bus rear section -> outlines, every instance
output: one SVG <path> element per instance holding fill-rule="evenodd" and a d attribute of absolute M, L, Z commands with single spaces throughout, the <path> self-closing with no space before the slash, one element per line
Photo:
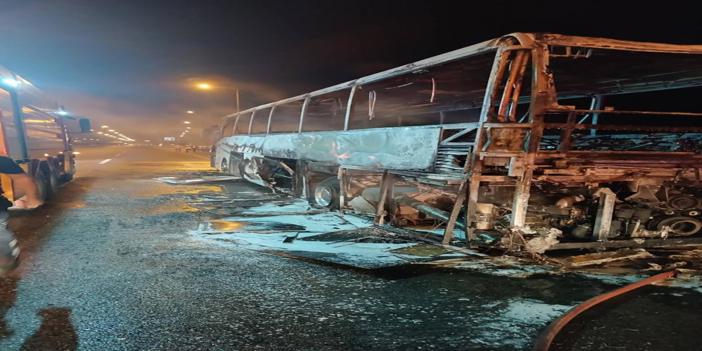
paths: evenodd
<path fill-rule="evenodd" d="M 699 121 L 702 115 L 696 100 L 702 86 L 702 47 L 628 42 L 606 39 L 518 33 L 308 94 L 247 110 L 224 118 L 214 162 L 223 171 L 239 175 L 259 185 L 305 197 L 314 206 L 368 213 L 378 222 L 418 228 L 442 228 L 444 242 L 524 246 L 522 238 L 549 243 L 531 249 L 537 252 L 602 245 L 637 245 L 642 240 L 652 243 L 671 236 L 696 241 L 702 232 L 702 192 L 700 180 L 702 137 Z"/>

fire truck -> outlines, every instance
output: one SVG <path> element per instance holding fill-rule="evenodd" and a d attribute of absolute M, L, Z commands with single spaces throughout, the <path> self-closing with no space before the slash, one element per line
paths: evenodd
<path fill-rule="evenodd" d="M 46 200 L 55 196 L 59 187 L 64 183 L 71 180 L 75 173 L 75 152 L 72 146 L 72 135 L 79 133 L 89 133 L 91 128 L 89 119 L 72 115 L 38 89 L 29 81 L 0 65 L 0 155 L 11 158 L 36 180 L 42 198 Z M 10 177 L 1 175 L 3 195 L 10 201 L 15 201 L 12 183 Z"/>

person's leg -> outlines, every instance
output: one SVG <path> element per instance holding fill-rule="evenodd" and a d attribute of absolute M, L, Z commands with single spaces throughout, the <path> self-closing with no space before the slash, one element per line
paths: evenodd
<path fill-rule="evenodd" d="M 40 206 L 44 203 L 39 197 L 39 190 L 33 178 L 24 173 L 20 173 L 18 174 L 9 174 L 9 175 L 13 182 L 16 192 L 17 198 L 22 198 L 23 203 L 19 206 L 21 204 L 16 204 L 17 207 L 32 209 Z"/>
<path fill-rule="evenodd" d="M 2 211 L 0 214 L 0 275 L 17 267 L 20 250 L 15 237 L 7 228 L 7 223 L 8 215 L 6 211 Z"/>

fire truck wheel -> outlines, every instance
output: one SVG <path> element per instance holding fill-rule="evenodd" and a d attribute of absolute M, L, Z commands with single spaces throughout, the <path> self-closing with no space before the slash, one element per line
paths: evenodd
<path fill-rule="evenodd" d="M 340 188 L 338 180 L 336 177 L 329 177 L 313 185 L 309 200 L 311 206 L 318 208 L 338 209 L 340 204 Z"/>
<path fill-rule="evenodd" d="M 65 183 L 69 182 L 73 179 L 74 175 L 70 173 L 65 173 L 59 178 L 60 180 L 60 182 Z"/>
<path fill-rule="evenodd" d="M 54 196 L 58 191 L 61 184 L 60 178 L 56 172 L 49 170 L 48 171 L 48 180 L 50 192 L 51 196 Z"/>
<path fill-rule="evenodd" d="M 45 167 L 39 167 L 34 176 L 38 188 L 39 198 L 45 201 L 51 198 L 53 194 L 51 187 L 50 178 L 49 173 Z"/>

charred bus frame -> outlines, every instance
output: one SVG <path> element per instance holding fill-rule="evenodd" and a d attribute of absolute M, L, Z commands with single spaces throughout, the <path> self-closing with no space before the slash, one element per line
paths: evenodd
<path fill-rule="evenodd" d="M 239 174 L 260 185 L 272 186 L 275 174 L 289 178 L 289 185 L 318 205 L 344 208 L 349 198 L 350 173 L 382 173 L 375 202 L 377 223 L 383 223 L 390 209 L 408 205 L 430 217 L 446 221 L 443 243 L 453 242 L 456 225 L 466 228 L 466 242 L 475 242 L 477 230 L 495 230 L 495 205 L 505 210 L 503 231 L 528 227 L 531 194 L 540 183 L 576 190 L 574 194 L 559 193 L 559 209 L 575 208 L 581 196 L 591 201 L 590 227 L 569 223 L 569 230 L 588 231 L 587 238 L 605 243 L 615 230 L 627 237 L 664 237 L 677 231 L 689 236 L 701 230 L 699 191 L 702 163 L 699 119 L 702 112 L 689 112 L 618 109 L 603 106 L 603 97 L 702 87 L 702 45 L 677 45 L 546 34 L 516 33 L 335 86 L 228 115 L 222 120 L 222 139 L 217 143 L 215 165 L 224 171 Z M 410 126 L 402 125 L 402 111 L 389 112 L 400 121 L 397 127 L 354 129 L 354 114 L 359 110 L 372 121 L 381 98 L 371 87 L 367 98 L 358 93 L 367 87 L 394 80 L 385 90 L 403 88 L 402 79 L 409 76 L 421 77 L 425 83 L 423 102 L 407 101 L 406 105 L 418 106 L 439 116 L 434 122 L 412 121 Z M 480 57 L 489 59 L 489 74 L 482 89 L 462 100 L 440 107 L 437 101 L 446 94 L 432 75 L 447 66 Z M 654 206 L 639 200 L 635 206 L 652 208 L 679 219 L 653 229 L 616 227 L 615 201 L 622 201 L 609 187 L 612 183 L 628 185 L 627 199 L 643 199 L 665 203 Z M 452 204 L 443 210 L 421 205 L 421 200 L 394 197 L 392 183 L 408 181 L 447 189 Z M 325 97 L 336 99 L 335 116 L 343 115 L 343 123 L 331 130 L 309 131 L 305 128 L 312 104 Z M 596 146 L 606 141 L 648 137 L 649 133 L 674 136 L 670 148 L 620 147 L 622 142 L 609 149 Z M 690 188 L 694 199 L 677 208 L 655 194 L 678 187 Z M 453 105 L 472 106 L 475 113 L 455 124 L 445 120 Z M 299 108 L 296 120 L 286 121 L 296 127 L 279 128 L 286 120 L 276 121 L 277 110 Z M 493 187 L 509 187 L 511 199 L 499 203 L 488 195 Z M 575 78 L 573 68 L 579 62 L 590 62 L 591 79 Z M 641 57 L 647 58 L 633 67 L 633 72 L 618 72 L 616 62 L 624 65 Z M 559 71 L 552 61 L 566 62 Z M 254 118 L 264 115 L 265 123 Z M 360 108 L 357 100 L 369 106 Z M 318 195 L 319 184 L 326 184 Z M 478 94 L 480 105 L 475 107 Z"/>

